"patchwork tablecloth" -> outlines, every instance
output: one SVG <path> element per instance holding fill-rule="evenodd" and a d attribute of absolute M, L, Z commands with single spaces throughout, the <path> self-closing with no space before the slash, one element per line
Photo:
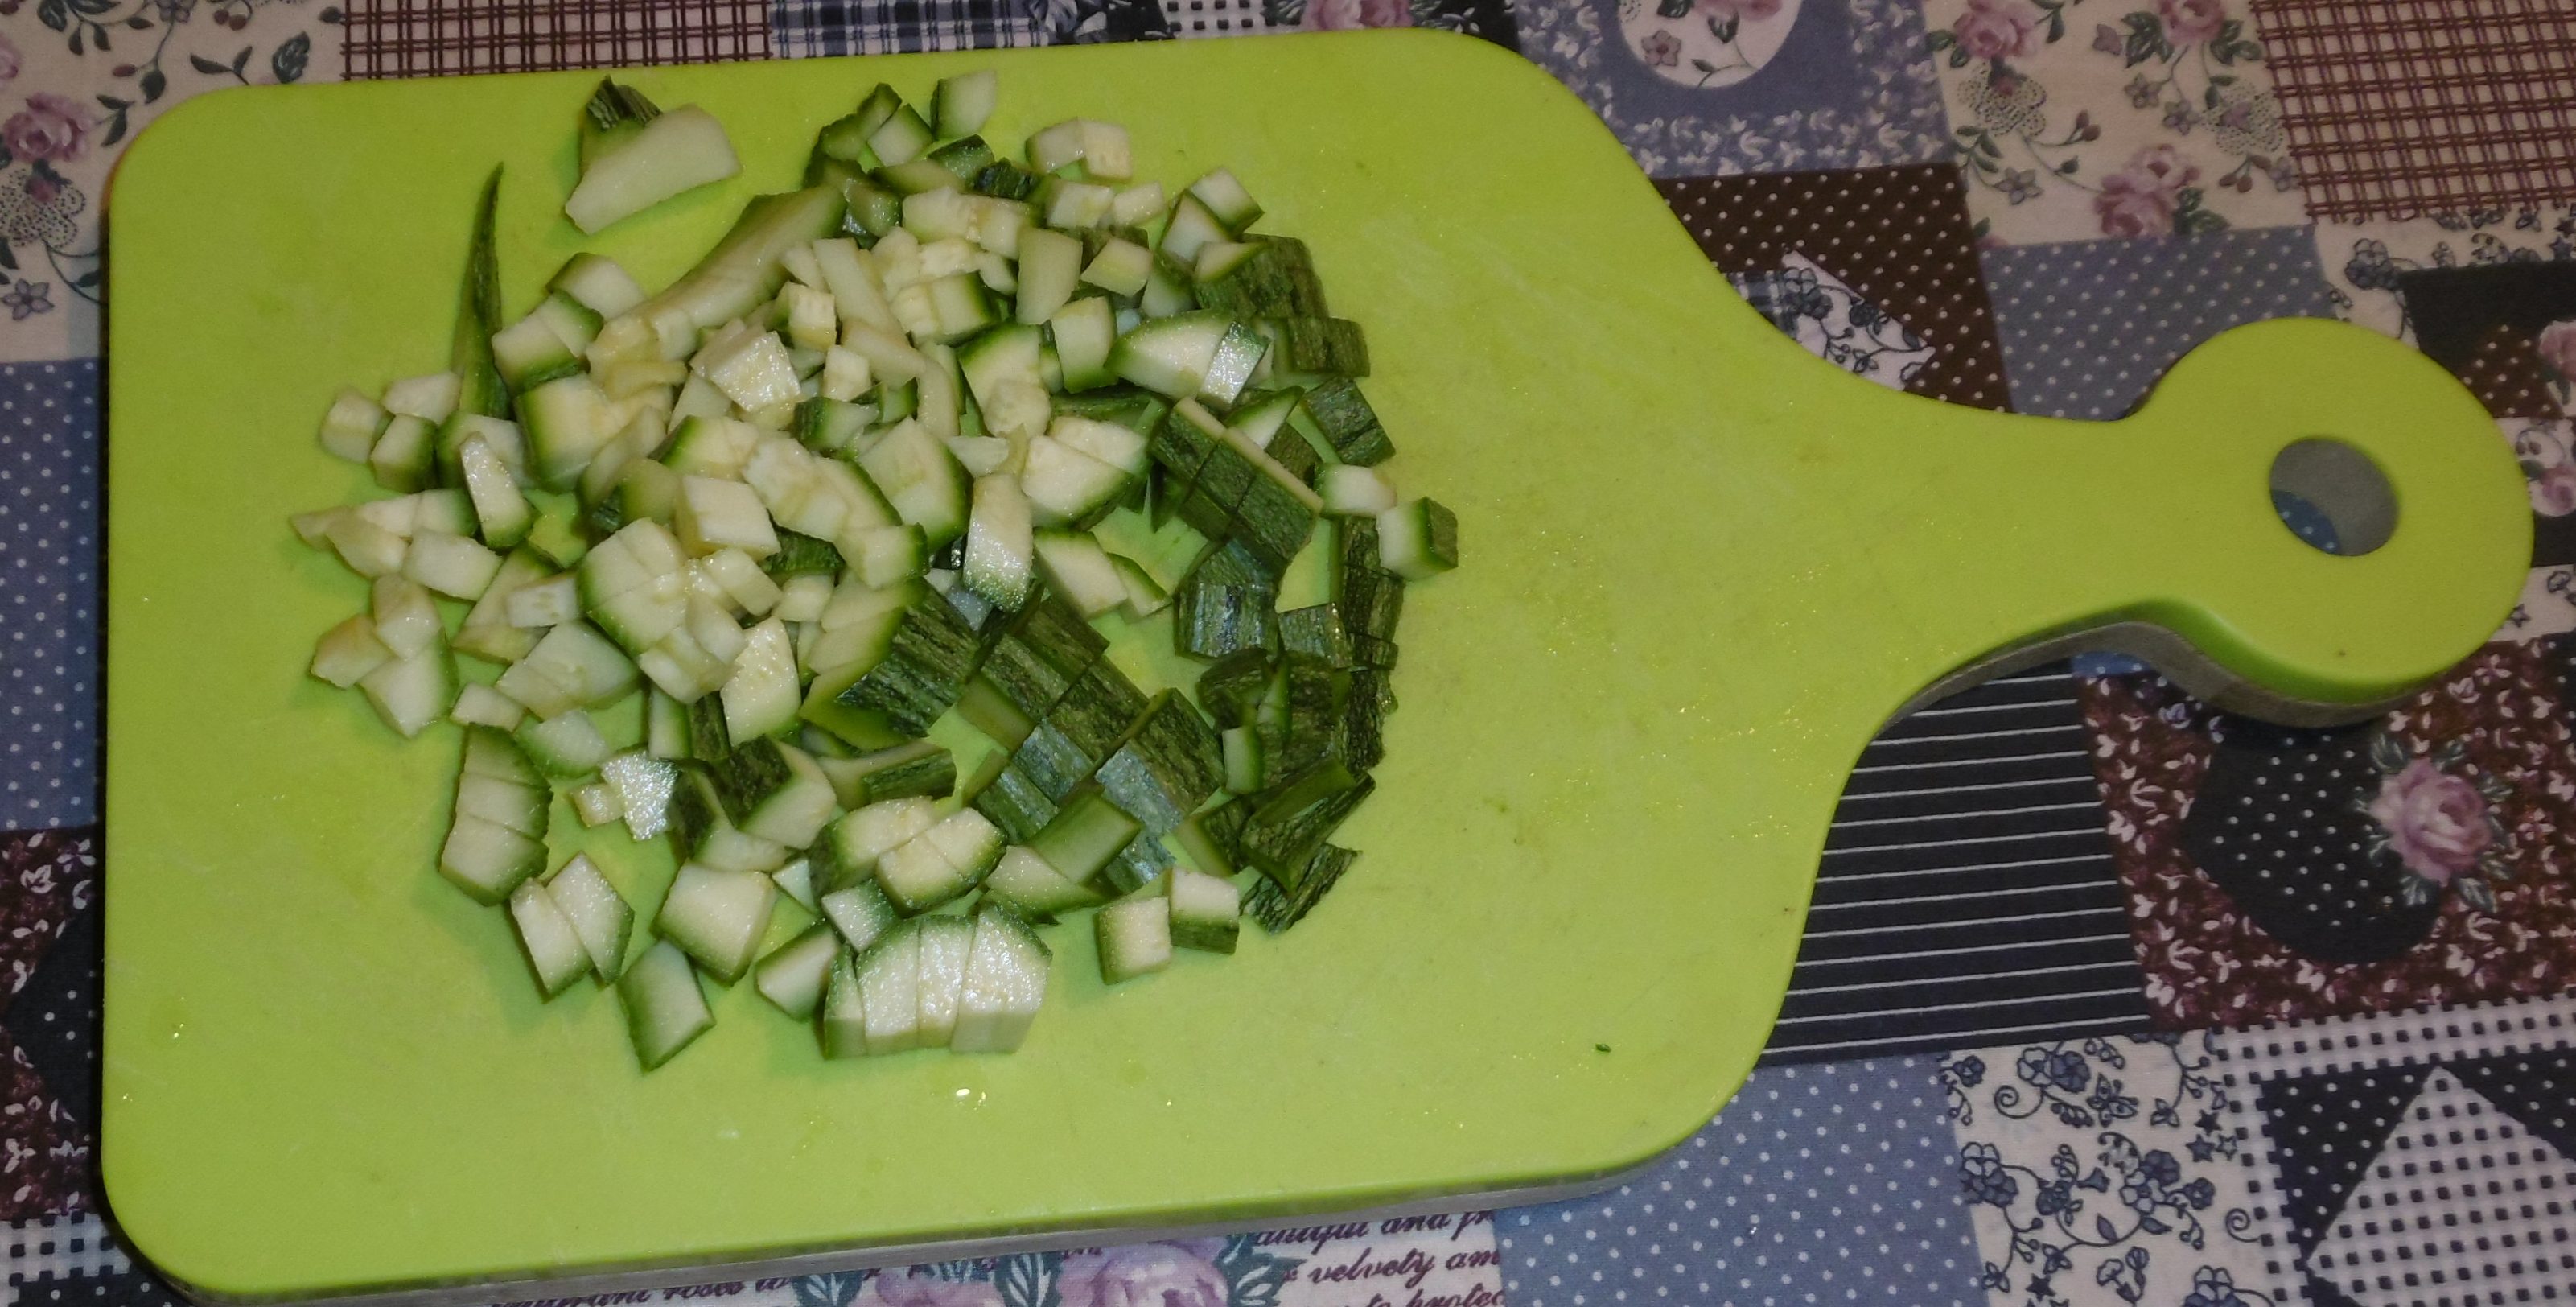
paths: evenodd
<path fill-rule="evenodd" d="M 121 1247 L 97 1185 L 100 297 L 100 195 L 121 145 L 177 99 L 234 84 L 1430 25 L 1514 47 L 1571 85 L 1618 133 L 1728 280 L 1810 350 L 1876 382 L 1981 407 L 2107 419 L 2126 411 L 2180 353 L 2218 329 L 2267 316 L 2340 316 L 2412 342 L 2476 390 L 2526 468 L 2537 543 L 2525 599 L 2488 646 L 2399 710 L 2341 731 L 2285 731 L 2220 715 L 2131 663 L 2089 658 L 1993 682 L 1895 723 L 1860 761 L 1829 841 L 1795 981 L 1765 1064 L 1717 1120 L 1641 1178 L 1562 1206 L 1387 1223 L 1332 1221 L 1259 1235 L 628 1295 L 822 1307 L 1522 1307 L 1622 1303 L 2415 1307 L 2576 1301 L 2576 681 L 2576 7 L 2561 0 L 517 0 L 502 1 L 0 0 L 0 668 L 0 1221 L 9 1301 L 167 1302 L 173 1295 Z"/>

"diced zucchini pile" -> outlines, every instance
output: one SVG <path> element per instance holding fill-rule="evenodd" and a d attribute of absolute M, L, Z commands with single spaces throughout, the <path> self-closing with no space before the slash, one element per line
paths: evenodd
<path fill-rule="evenodd" d="M 1369 361 L 1359 326 L 1331 316 L 1306 246 L 1252 230 L 1261 206 L 1222 168 L 1174 194 L 1135 179 L 1124 129 L 1078 118 L 1036 132 L 1018 162 L 977 136 L 997 98 L 987 71 L 943 81 L 927 116 L 881 84 L 817 137 L 805 190 L 760 197 L 698 266 L 652 296 L 608 258 L 576 255 L 516 320 L 504 320 L 493 234 L 499 172 L 482 191 L 449 370 L 335 398 L 319 432 L 325 450 L 368 468 L 388 496 L 296 517 L 294 530 L 370 582 L 365 610 L 322 636 L 312 674 L 361 693 L 406 738 L 448 719 L 466 730 L 441 875 L 507 915 L 546 997 L 589 974 L 618 992 L 641 1063 L 658 1067 L 714 1023 L 701 979 L 739 980 L 815 1030 L 825 1057 L 1016 1049 L 1044 1000 L 1052 954 L 1041 928 L 1091 909 L 1102 978 L 1114 984 L 1168 967 L 1177 949 L 1232 953 L 1243 914 L 1281 932 L 1310 912 L 1356 856 L 1328 838 L 1372 790 L 1406 585 L 1456 565 L 1455 518 L 1431 499 L 1398 500 L 1383 471 L 1395 448 L 1357 384 Z M 737 168 L 714 119 L 604 83 L 581 117 L 582 177 L 566 213 L 590 231 Z M 582 824 L 670 842 L 679 867 L 639 942 L 629 895 L 585 855 L 552 866 L 546 839 L 558 794 Z M 1176 650 L 1206 664 L 1193 685 L 1146 689 L 1106 657 L 1111 639 L 1168 623 Z M 969 769 L 928 735 L 951 714 L 996 745 Z M 1136 558 L 1102 537 L 1179 540 L 1195 551 Z M 454 652 L 493 669 L 460 679 Z M 1295 572 L 1311 592 L 1280 610 Z"/>

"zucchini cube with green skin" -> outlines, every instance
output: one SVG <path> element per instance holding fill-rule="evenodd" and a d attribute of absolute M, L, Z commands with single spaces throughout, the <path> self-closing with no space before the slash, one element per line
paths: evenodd
<path fill-rule="evenodd" d="M 1217 737 L 1187 700 L 1172 689 L 1160 692 L 1097 771 L 1096 778 L 1103 792 L 1124 811 L 1137 818 L 1149 834 L 1160 835 L 1175 828 L 1221 785 L 1224 771 Z"/>
<path fill-rule="evenodd" d="M 990 757 L 1005 762 L 1007 752 L 1016 749 L 1036 727 L 1036 719 L 1007 700 L 988 677 L 980 675 L 968 683 L 953 711 L 967 724 L 1001 747 L 1003 752 Z M 989 763 L 992 772 L 1000 771 L 1001 761 Z M 970 786 L 966 792 L 969 802 L 976 787 Z"/>
<path fill-rule="evenodd" d="M 875 877 L 889 900 L 903 913 L 914 916 L 959 897 L 979 884 L 1001 858 L 1006 843 L 996 825 L 971 808 L 949 816 L 879 859 Z"/>
<path fill-rule="evenodd" d="M 1384 757 L 1383 729 L 1385 715 L 1393 710 L 1393 696 L 1387 685 L 1387 674 L 1371 667 L 1353 671 L 1346 701 L 1342 735 L 1344 760 L 1351 769 L 1363 772 L 1374 768 Z"/>
<path fill-rule="evenodd" d="M 857 961 L 864 1049 L 868 1056 L 892 1055 L 919 1047 L 919 991 L 920 923 L 908 921 L 884 934 Z"/>
<path fill-rule="evenodd" d="M 1175 867 L 1171 851 L 1152 834 L 1140 832 L 1103 869 L 1110 888 L 1118 894 L 1132 894 L 1156 882 Z"/>
<path fill-rule="evenodd" d="M 544 998 L 551 999 L 590 969 L 590 960 L 574 927 L 543 884 L 530 880 L 521 882 L 508 898 L 508 908 L 524 958 L 528 961 Z"/>
<path fill-rule="evenodd" d="M 1230 170 L 1220 167 L 1201 177 L 1186 188 L 1185 194 L 1226 233 L 1241 233 L 1262 215 L 1262 208 Z"/>
<path fill-rule="evenodd" d="M 437 865 L 440 873 L 480 903 L 502 903 L 520 884 L 543 870 L 547 851 L 543 842 L 550 793 L 542 776 L 509 736 L 488 728 L 467 729 L 456 810 Z M 517 791 L 517 804 L 508 803 L 510 790 Z"/>
<path fill-rule="evenodd" d="M 715 870 L 768 872 L 786 864 L 790 856 L 783 846 L 748 835 L 734 826 L 726 817 L 712 785 L 702 772 L 692 768 L 680 771 L 669 809 L 669 834 L 677 861 L 694 862 Z"/>
<path fill-rule="evenodd" d="M 1212 661 L 1243 650 L 1274 650 L 1278 644 L 1272 590 L 1239 585 L 1202 585 L 1185 583 L 1175 601 L 1174 635 L 1178 653 Z"/>
<path fill-rule="evenodd" d="M 1243 725 L 1262 696 L 1266 694 L 1274 669 L 1273 661 L 1265 649 L 1240 649 L 1219 659 L 1202 673 L 1197 684 L 1198 702 L 1218 728 L 1231 728 Z"/>
<path fill-rule="evenodd" d="M 1009 764 L 974 799 L 973 808 L 987 817 L 1011 841 L 1021 844 L 1033 839 L 1058 813 L 1057 805 L 1023 769 Z"/>
<path fill-rule="evenodd" d="M 1362 778 L 1336 750 L 1310 763 L 1301 770 L 1277 781 L 1252 800 L 1256 805 L 1250 818 L 1251 822 L 1280 825 L 1313 805 L 1357 787 Z"/>
<path fill-rule="evenodd" d="M 921 920 L 917 980 L 918 1022 L 917 1041 L 925 1048 L 947 1048 L 954 1034 L 965 989 L 967 964 L 976 932 L 972 920 L 957 916 L 937 916 Z"/>
<path fill-rule="evenodd" d="M 1051 920 L 1055 915 L 1097 905 L 1104 900 L 1102 894 L 1063 876 L 1030 848 L 1014 846 L 1008 849 L 981 886 L 986 902 L 1002 902 L 1023 916 L 1033 920 Z"/>
<path fill-rule="evenodd" d="M 817 1016 L 817 1035 L 822 1054 L 827 1059 L 855 1058 L 866 1055 L 864 998 L 856 957 L 847 950 L 835 955 L 827 973 L 826 985 Z"/>
<path fill-rule="evenodd" d="M 375 624 L 366 615 L 351 617 L 329 631 L 318 642 L 310 670 L 312 675 L 342 689 L 349 688 L 396 656 L 377 636 Z"/>
<path fill-rule="evenodd" d="M 709 765 L 710 777 L 729 817 L 743 833 L 793 849 L 811 845 L 834 814 L 837 795 L 829 777 L 809 755 L 771 739 L 761 738 L 749 742 L 722 761 Z"/>
<path fill-rule="evenodd" d="M 1352 642 L 1338 609 L 1329 603 L 1282 612 L 1279 619 L 1283 652 L 1315 658 L 1337 669 L 1353 666 Z"/>
<path fill-rule="evenodd" d="M 797 576 L 814 575 L 830 578 L 837 575 L 846 565 L 843 555 L 832 542 L 786 530 L 776 532 L 778 550 L 760 561 L 761 571 L 774 580 L 783 581 Z"/>
<path fill-rule="evenodd" d="M 1309 419 L 1323 435 L 1340 462 L 1371 467 L 1388 459 L 1396 452 L 1379 419 L 1355 382 L 1346 377 L 1333 377 L 1319 383 L 1304 394 L 1304 408 Z"/>
<path fill-rule="evenodd" d="M 621 895 L 584 855 L 577 854 L 545 882 L 548 891 L 577 934 L 591 970 L 601 984 L 612 983 L 623 970 L 625 951 L 634 913 Z"/>
<path fill-rule="evenodd" d="M 1147 696 L 1109 658 L 1097 659 L 1050 711 L 1045 721 L 1058 725 L 1079 748 L 1106 756 L 1151 704 Z"/>
<path fill-rule="evenodd" d="M 1093 774 L 1106 751 L 1087 749 L 1072 740 L 1064 728 L 1052 722 L 1042 722 L 1013 753 L 1009 766 L 1025 777 L 1047 800 L 1060 802 Z"/>
<path fill-rule="evenodd" d="M 750 966 L 776 903 L 777 887 L 767 874 L 754 871 L 719 871 L 689 863 L 678 869 L 655 921 L 656 932 L 678 946 L 722 984 L 731 985 Z"/>
<path fill-rule="evenodd" d="M 1453 512 L 1433 500 L 1423 497 L 1389 510 L 1376 518 L 1380 566 L 1409 581 L 1425 579 L 1458 566 L 1457 526 Z"/>
<path fill-rule="evenodd" d="M 1166 969 L 1173 957 L 1170 899 L 1157 895 L 1147 895 L 1116 901 L 1102 907 L 1094 917 L 1102 981 L 1112 985 Z"/>
<path fill-rule="evenodd" d="M 626 1016 L 631 1040 L 642 1068 L 648 1072 L 660 1067 L 713 1025 L 714 1019 L 689 958 L 666 939 L 645 951 L 618 981 L 618 995 Z"/>
<path fill-rule="evenodd" d="M 779 540 L 765 504 L 751 487 L 738 481 L 684 475 L 675 525 L 680 542 L 695 554 L 708 554 L 727 548 L 737 548 L 757 559 L 779 552 Z"/>
<path fill-rule="evenodd" d="M 1370 358 L 1364 334 L 1357 323 L 1343 319 L 1319 316 L 1275 316 L 1257 319 L 1252 329 L 1267 347 L 1274 369 L 1291 373 L 1363 378 L 1370 373 Z"/>
<path fill-rule="evenodd" d="M 356 684 L 384 723 L 406 738 L 415 737 L 430 726 L 449 715 L 460 693 L 453 658 L 444 643 L 435 642 L 410 658 L 392 658 L 361 675 Z"/>
<path fill-rule="evenodd" d="M 867 878 L 820 895 L 816 910 L 852 950 L 863 950 L 900 922 L 901 916 L 870 874 Z"/>
<path fill-rule="evenodd" d="M 1194 267 L 1195 296 L 1201 306 L 1248 318 L 1279 316 L 1323 316 L 1325 308 L 1320 281 L 1314 275 L 1304 243 L 1275 237 L 1252 240 L 1229 248 L 1212 244 L 1202 249 Z"/>
<path fill-rule="evenodd" d="M 847 814 L 832 824 L 810 854 L 815 885 L 824 893 L 870 878 L 882 857 L 928 831 L 938 820 L 936 809 L 929 799 L 913 797 L 871 804 Z"/>
<path fill-rule="evenodd" d="M 1312 444 L 1292 427 L 1283 426 L 1261 446 L 1277 465 L 1303 485 L 1314 488 L 1322 471 L 1321 461 Z"/>
<path fill-rule="evenodd" d="M 1192 485 L 1179 490 L 1174 514 L 1198 533 L 1212 540 L 1226 540 L 1235 528 L 1235 518 L 1229 509 L 1202 486 Z"/>
<path fill-rule="evenodd" d="M 1148 434 L 1148 455 L 1180 484 L 1194 481 L 1200 468 L 1222 443 L 1220 436 L 1209 431 L 1188 415 L 1191 409 L 1204 417 L 1204 410 L 1191 403 L 1154 427 Z"/>
<path fill-rule="evenodd" d="M 1171 937 L 1176 947 L 1230 955 L 1236 950 L 1242 906 L 1238 887 L 1228 879 L 1187 868 L 1174 868 L 1164 883 L 1165 893 L 1171 901 Z"/>
<path fill-rule="evenodd" d="M 1393 640 L 1401 613 L 1405 592 L 1405 583 L 1400 576 L 1380 571 L 1365 585 L 1361 603 L 1355 608 L 1348 604 L 1338 605 L 1346 615 L 1356 613 L 1355 627 L 1357 634 L 1383 640 Z"/>
<path fill-rule="evenodd" d="M 1230 516 L 1234 508 L 1262 477 L 1261 471 L 1230 443 L 1221 443 L 1212 450 L 1192 481 L 1194 489 L 1207 497 Z"/>
<path fill-rule="evenodd" d="M 1052 959 L 1051 950 L 1019 914 L 1002 905 L 980 904 L 973 917 L 974 930 L 950 1046 L 953 1051 L 971 1053 L 1007 1053 L 1019 1048 L 1044 1000 Z"/>
<path fill-rule="evenodd" d="M 1234 507 L 1234 525 L 1228 537 L 1243 544 L 1266 563 L 1283 571 L 1304 547 L 1316 524 L 1317 514 L 1277 480 L 1266 474 L 1259 476 Z"/>
<path fill-rule="evenodd" d="M 391 417 L 366 458 L 371 471 L 380 487 L 399 493 L 414 492 L 425 488 L 433 482 L 435 431 L 429 423 L 415 416 L 399 415 Z"/>
<path fill-rule="evenodd" d="M 1096 787 L 1082 787 L 1067 797 L 1058 816 L 1028 844 L 1032 851 L 1068 880 L 1081 884 L 1093 881 L 1144 830 L 1140 821 L 1123 811 Z"/>
<path fill-rule="evenodd" d="M 353 389 L 343 388 L 326 413 L 319 430 L 319 442 L 327 452 L 351 462 L 367 462 L 378 438 L 392 417 L 373 400 Z"/>
<path fill-rule="evenodd" d="M 906 611 L 885 657 L 836 694 L 833 701 L 850 708 L 881 713 L 900 732 L 915 739 L 927 733 L 932 723 L 955 703 L 964 686 L 982 664 L 986 645 L 951 606 L 944 603 L 921 603 Z"/>
<path fill-rule="evenodd" d="M 843 808 L 855 810 L 873 803 L 908 797 L 945 798 L 955 789 L 957 778 L 955 759 L 947 748 L 925 740 L 874 752 L 855 758 L 819 758 L 815 761 L 830 781 Z"/>
<path fill-rule="evenodd" d="M 1180 838 L 1184 848 L 1190 850 L 1202 869 L 1218 874 L 1232 874 L 1242 864 L 1239 849 L 1241 836 L 1249 821 L 1250 806 L 1246 801 L 1230 799 L 1206 809 L 1184 823 Z"/>
<path fill-rule="evenodd" d="M 630 653 L 645 651 L 684 622 L 688 610 L 684 559 L 676 539 L 649 518 L 630 522 L 584 556 L 580 572 L 580 593 L 584 609 L 603 631 Z"/>
<path fill-rule="evenodd" d="M 1374 792 L 1374 779 L 1362 778 L 1359 784 L 1278 820 L 1264 820 L 1258 813 L 1248 819 L 1237 844 L 1243 860 L 1292 892 L 1299 888 L 1299 879 L 1307 873 L 1313 856 L 1345 819 Z"/>
<path fill-rule="evenodd" d="M 1306 916 L 1321 898 L 1340 881 L 1358 855 L 1353 851 L 1326 843 L 1315 850 L 1295 878 L 1296 889 L 1286 891 L 1268 877 L 1256 881 L 1243 903 L 1243 909 L 1272 934 L 1284 932 Z"/>
<path fill-rule="evenodd" d="M 1294 775 L 1326 757 L 1340 754 L 1344 706 L 1349 684 L 1348 673 L 1321 660 L 1299 654 L 1285 656 L 1286 716 L 1285 746 L 1278 760 L 1281 775 Z"/>
<path fill-rule="evenodd" d="M 949 171 L 961 186 L 971 186 L 997 159 L 989 145 L 979 136 L 967 134 L 932 149 L 926 158 Z"/>
<path fill-rule="evenodd" d="M 820 1007 L 833 962 L 841 952 L 841 939 L 827 923 L 817 923 L 764 957 L 755 970 L 755 986 L 763 997 L 793 1018 L 811 1018 Z"/>
<path fill-rule="evenodd" d="M 1175 846 L 1192 866 L 1209 874 L 1231 878 L 1237 871 L 1231 822 L 1240 821 L 1243 804 L 1230 796 L 1209 809 L 1184 821 L 1171 837 Z"/>

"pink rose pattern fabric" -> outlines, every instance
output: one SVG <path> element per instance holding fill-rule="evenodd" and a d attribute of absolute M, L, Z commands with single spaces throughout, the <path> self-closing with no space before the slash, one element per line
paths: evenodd
<path fill-rule="evenodd" d="M 2215 753 L 2213 735 L 2225 722 L 2160 678 L 2139 676 L 2092 680 L 2081 690 L 2099 779 L 2151 1012 L 2167 1028 L 2227 1027 L 2555 993 L 2567 987 L 2576 967 L 2576 751 L 2549 644 L 2492 644 L 2383 719 L 2386 732 L 2413 755 L 2366 800 L 2405 869 L 2429 881 L 2451 884 L 2497 850 L 2485 819 L 2491 806 L 2511 854 L 2512 878 L 2487 880 L 2496 910 L 2479 912 L 2458 893 L 2445 895 L 2438 920 L 2423 943 L 2390 961 L 2343 966 L 2320 964 L 2266 936 L 2182 850 L 2179 833 Z M 2495 778 L 2503 797 L 2490 803 L 2462 775 Z M 2463 765 L 2441 769 L 2429 755 L 2456 748 Z"/>
<path fill-rule="evenodd" d="M 2093 203 L 2105 234 L 2118 237 L 2158 236 L 2171 234 L 2187 188 L 2197 181 L 2201 173 L 2170 145 L 2155 145 L 2137 152 L 2122 169 L 2105 177 Z"/>
<path fill-rule="evenodd" d="M 0 124 L 0 139 L 16 159 L 67 162 L 80 158 L 88 149 L 90 130 L 84 111 L 79 105 L 59 95 L 41 91 L 27 98 L 25 107 Z"/>
<path fill-rule="evenodd" d="M 1343 30 L 1412 26 L 1412 12 L 1406 0 L 1309 0 L 1302 25 L 1308 30 Z"/>
<path fill-rule="evenodd" d="M 2576 384 L 2576 319 L 2549 323 L 2534 337 L 2534 348 L 2543 361 L 2563 382 Z"/>
<path fill-rule="evenodd" d="M 795 1282 L 799 1307 L 1276 1307 L 1283 1289 L 1313 1255 L 1345 1238 L 1345 1226 L 1281 1233 L 1153 1242 L 1061 1253 L 1037 1253 L 864 1272 L 810 1276 Z M 1365 1236 L 1371 1227 L 1364 1222 L 1349 1227 Z"/>
<path fill-rule="evenodd" d="M 2219 0 L 2158 0 L 2157 11 L 2162 19 L 2166 37 L 2176 45 L 2196 44 L 2218 37 L 2227 15 Z"/>
<path fill-rule="evenodd" d="M 2036 54 L 2041 44 L 2037 10 L 2020 0 L 1970 0 L 1966 12 L 1953 27 L 1960 48 L 1976 59 L 2026 58 Z"/>
<path fill-rule="evenodd" d="M 2485 822 L 2486 804 L 2468 781 L 2442 772 L 2430 759 L 2417 758 L 2386 780 L 2368 805 L 2368 813 L 2387 832 L 2392 850 L 2410 872 L 2436 884 L 2447 884 L 2457 875 L 2472 870 L 2495 842 Z"/>
<path fill-rule="evenodd" d="M 1069 1256 L 1062 1265 L 1056 1287 L 1062 1307 L 1228 1307 L 1231 1295 L 1227 1278 L 1213 1263 L 1224 1247 L 1221 1239 L 1135 1245 Z"/>

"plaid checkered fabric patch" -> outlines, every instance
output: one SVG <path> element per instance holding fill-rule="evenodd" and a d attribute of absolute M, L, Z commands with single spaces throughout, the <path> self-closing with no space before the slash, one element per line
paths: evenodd
<path fill-rule="evenodd" d="M 1262 0 L 1160 0 L 1161 11 L 1176 36 L 1187 38 L 1267 33 L 1276 30 L 1267 17 Z"/>
<path fill-rule="evenodd" d="M 2566 0 L 2256 0 L 2258 26 L 2312 217 L 2322 219 L 2409 218 L 2425 212 L 2576 200 L 2576 7 Z"/>
<path fill-rule="evenodd" d="M 1775 272 L 1757 272 L 1744 274 L 1728 274 L 1727 281 L 1748 303 L 1784 333 L 1795 337 L 1797 314 L 1781 293 L 1781 277 Z"/>
<path fill-rule="evenodd" d="M 772 0 L 775 47 L 782 56 L 818 56 L 1027 47 L 1045 43 L 1023 0 Z"/>
<path fill-rule="evenodd" d="M 640 65 L 758 60 L 772 54 L 767 5 L 758 0 L 357 0 L 347 7 L 345 34 L 348 78 L 370 79 Z"/>

